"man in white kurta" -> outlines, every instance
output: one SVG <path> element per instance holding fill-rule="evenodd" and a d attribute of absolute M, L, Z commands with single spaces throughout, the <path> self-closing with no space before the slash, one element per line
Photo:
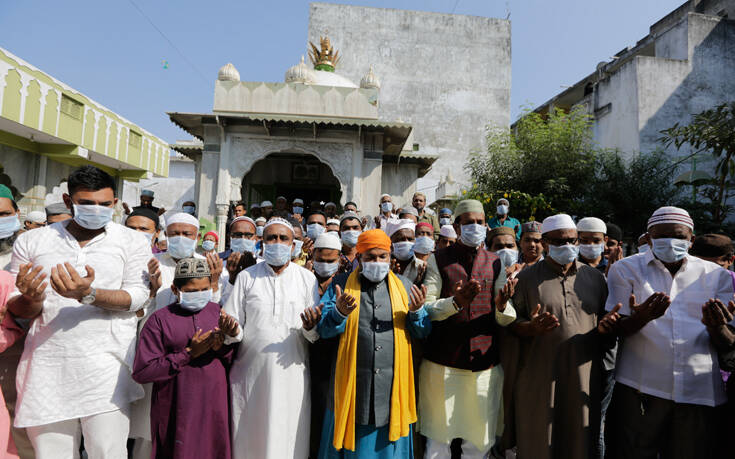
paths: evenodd
<path fill-rule="evenodd" d="M 242 342 L 230 370 L 233 459 L 255 458 L 260 459 L 278 459 L 307 458 L 309 451 L 310 425 L 310 396 L 308 362 L 308 342 L 319 338 L 315 327 L 310 331 L 303 330 L 300 314 L 305 308 L 317 306 L 319 301 L 318 282 L 312 273 L 290 261 L 290 252 L 293 247 L 293 231 L 289 222 L 279 218 L 272 218 L 265 227 L 263 238 L 265 262 L 257 264 L 239 273 L 225 307 L 226 312 L 237 319 L 241 326 L 237 336 L 224 342 Z M 271 244 L 286 246 L 270 248 Z"/>

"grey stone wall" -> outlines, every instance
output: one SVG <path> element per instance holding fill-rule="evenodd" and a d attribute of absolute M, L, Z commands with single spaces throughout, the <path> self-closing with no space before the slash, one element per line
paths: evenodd
<path fill-rule="evenodd" d="M 308 39 L 318 45 L 319 35 L 328 35 L 334 47 L 339 50 L 342 60 L 336 71 L 358 83 L 371 64 L 381 81 L 379 113 L 381 118 L 413 123 L 415 142 L 419 143 L 421 152 L 440 155 L 430 172 L 416 185 L 432 200 L 436 183 L 451 170 L 455 180 L 466 183 L 463 166 L 470 151 L 483 149 L 485 125 L 508 126 L 510 115 L 511 53 L 510 22 L 501 19 L 318 3 L 311 3 Z"/>

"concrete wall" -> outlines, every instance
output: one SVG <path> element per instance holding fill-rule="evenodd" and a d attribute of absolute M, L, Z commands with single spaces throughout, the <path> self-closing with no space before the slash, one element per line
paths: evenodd
<path fill-rule="evenodd" d="M 466 182 L 463 166 L 470 151 L 484 148 L 484 127 L 488 124 L 506 127 L 509 123 L 510 113 L 511 55 L 510 22 L 500 19 L 317 3 L 311 3 L 308 39 L 317 44 L 320 35 L 328 35 L 334 47 L 339 50 L 342 60 L 336 71 L 358 82 L 372 63 L 381 83 L 379 114 L 383 118 L 410 122 L 414 127 L 414 141 L 419 143 L 422 152 L 441 155 L 431 172 L 419 182 L 419 189 L 436 183 L 450 171 L 459 182 Z M 433 187 L 427 193 L 429 200 L 433 198 Z"/>
<path fill-rule="evenodd" d="M 418 166 L 405 164 L 398 165 L 394 164 L 384 163 L 382 167 L 382 192 L 387 193 L 391 195 L 396 206 L 402 206 L 411 205 L 413 195 L 416 190 L 416 179 L 418 175 Z M 377 208 L 378 202 L 376 200 L 375 207 Z"/>
<path fill-rule="evenodd" d="M 623 65 L 619 71 L 597 85 L 596 102 L 597 112 L 594 130 L 595 139 L 600 146 L 606 148 L 617 148 L 628 154 L 640 150 L 638 131 L 638 102 L 636 68 L 636 61 L 634 60 Z"/>
<path fill-rule="evenodd" d="M 195 201 L 195 165 L 193 161 L 176 159 L 172 156 L 169 165 L 169 178 L 142 179 L 138 182 L 125 181 L 121 197 L 121 201 L 127 202 L 131 207 L 139 205 L 139 198 L 141 189 L 151 189 L 155 192 L 154 206 L 159 207 L 164 207 L 167 211 L 165 215 L 169 215 L 180 212 L 182 203 L 189 200 Z"/>

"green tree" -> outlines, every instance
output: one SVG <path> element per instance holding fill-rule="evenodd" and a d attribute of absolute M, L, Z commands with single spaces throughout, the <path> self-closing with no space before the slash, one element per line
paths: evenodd
<path fill-rule="evenodd" d="M 707 199 L 708 203 L 706 211 L 715 227 L 720 227 L 732 208 L 727 205 L 727 198 L 732 187 L 731 178 L 735 178 L 735 163 L 732 158 L 735 153 L 735 102 L 728 102 L 695 115 L 689 125 L 681 126 L 677 123 L 671 128 L 661 131 L 663 135 L 659 140 L 667 147 L 674 145 L 678 150 L 688 144 L 692 149 L 692 156 L 701 152 L 710 152 L 716 162 L 714 180 L 700 191 L 701 195 Z"/>

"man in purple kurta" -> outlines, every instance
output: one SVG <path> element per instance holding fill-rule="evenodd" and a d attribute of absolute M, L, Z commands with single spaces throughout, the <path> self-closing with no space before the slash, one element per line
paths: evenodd
<path fill-rule="evenodd" d="M 172 289 L 179 301 L 153 313 L 141 331 L 134 366 L 133 378 L 140 383 L 153 383 L 151 414 L 152 458 L 230 458 L 230 449 L 227 368 L 231 359 L 232 347 L 223 345 L 223 332 L 238 328 L 235 320 L 222 313 L 218 304 L 211 301 L 209 270 L 206 260 L 189 258 L 178 261 Z"/>

